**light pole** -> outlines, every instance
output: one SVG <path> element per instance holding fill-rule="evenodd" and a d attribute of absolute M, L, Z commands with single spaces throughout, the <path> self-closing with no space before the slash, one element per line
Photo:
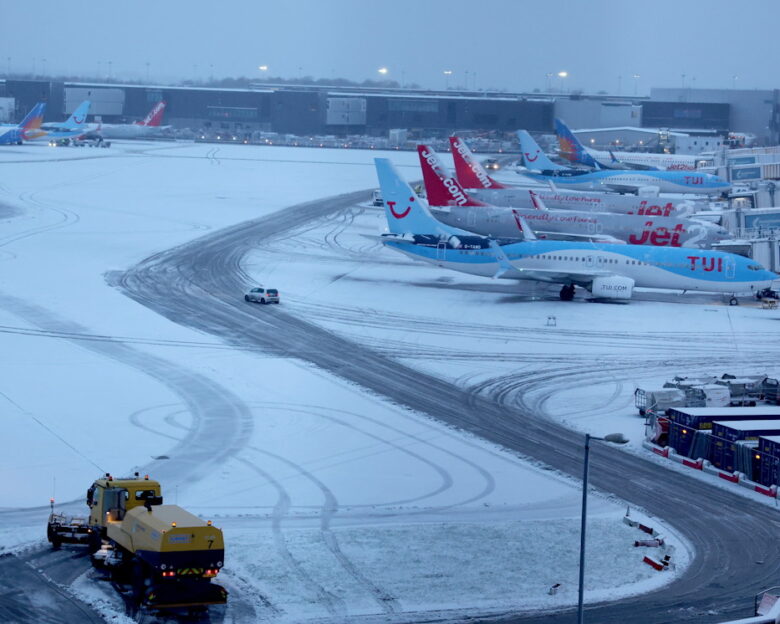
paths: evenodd
<path fill-rule="evenodd" d="M 579 568 L 578 605 L 577 624 L 584 624 L 583 600 L 584 598 L 584 574 L 586 529 L 587 497 L 590 441 L 592 440 L 605 441 L 617 444 L 624 444 L 629 441 L 620 433 L 614 433 L 601 437 L 592 436 L 588 434 L 585 435 L 583 479 L 582 513 L 581 518 L 580 553 Z"/>
<path fill-rule="evenodd" d="M 449 90 L 449 77 L 453 74 L 452 70 L 444 70 L 443 73 L 445 77 L 445 90 Z"/>
<path fill-rule="evenodd" d="M 568 77 L 568 72 L 566 71 L 561 71 L 557 74 L 559 78 L 559 89 L 562 94 L 564 91 L 563 86 L 563 82 L 566 77 Z"/>
<path fill-rule="evenodd" d="M 546 80 L 547 78 L 546 84 L 546 88 L 548 93 L 550 92 L 552 88 L 551 83 L 552 85 L 552 79 L 554 75 L 552 72 L 548 72 L 547 74 L 546 72 Z"/>
<path fill-rule="evenodd" d="M 378 73 L 384 77 L 385 76 L 389 73 L 389 69 L 386 67 L 380 67 L 377 71 Z"/>
<path fill-rule="evenodd" d="M 638 94 L 638 81 L 641 76 L 638 74 L 633 74 L 634 84 L 634 95 L 637 96 Z"/>

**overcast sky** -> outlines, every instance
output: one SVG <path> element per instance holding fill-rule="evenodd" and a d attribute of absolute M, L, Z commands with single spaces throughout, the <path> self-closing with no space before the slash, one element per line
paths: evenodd
<path fill-rule="evenodd" d="M 780 1 L 776 0 L 580 0 L 487 0 L 346 0 L 242 1 L 164 0 L 125 2 L 47 1 L 36 3 L 34 14 L 28 2 L 0 0 L 0 74 L 35 71 L 41 73 L 144 79 L 148 71 L 152 81 L 166 82 L 213 77 L 260 76 L 259 66 L 266 65 L 269 76 L 343 77 L 358 81 L 380 77 L 376 70 L 387 66 L 389 78 L 426 87 L 464 86 L 526 91 L 545 87 L 646 94 L 651 86 L 685 86 L 724 88 L 780 88 Z M 564 80 L 557 77 L 559 71 L 569 72 Z"/>

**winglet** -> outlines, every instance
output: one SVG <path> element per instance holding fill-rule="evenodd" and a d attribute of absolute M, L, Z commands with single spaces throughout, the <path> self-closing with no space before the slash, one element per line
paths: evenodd
<path fill-rule="evenodd" d="M 506 273 L 514 269 L 505 253 L 494 239 L 490 238 L 488 241 L 489 247 L 493 250 L 499 266 L 496 272 L 492 277 L 495 279 L 502 277 Z"/>
<path fill-rule="evenodd" d="M 552 192 L 557 193 L 558 193 L 558 189 L 553 180 L 552 179 L 548 179 L 547 181 L 550 188 Z"/>
<path fill-rule="evenodd" d="M 534 209 L 542 211 L 547 211 L 548 209 L 544 203 L 539 195 L 533 190 L 529 190 L 529 194 L 531 198 L 532 206 L 533 204 Z"/>
<path fill-rule="evenodd" d="M 451 152 L 454 160 L 456 176 L 461 185 L 466 188 L 475 189 L 502 189 L 507 187 L 489 176 L 480 162 L 475 159 L 473 154 L 465 142 L 459 136 L 451 136 L 449 139 Z"/>
<path fill-rule="evenodd" d="M 431 206 L 441 207 L 446 206 L 485 206 L 485 204 L 470 197 L 455 178 L 450 175 L 443 165 L 438 155 L 429 145 L 418 145 L 418 153 L 423 175 L 428 201 Z"/>
<path fill-rule="evenodd" d="M 524 239 L 530 241 L 534 241 L 538 239 L 533 231 L 528 225 L 524 218 L 520 215 L 516 209 L 512 209 L 512 212 L 519 231 L 523 234 Z"/>

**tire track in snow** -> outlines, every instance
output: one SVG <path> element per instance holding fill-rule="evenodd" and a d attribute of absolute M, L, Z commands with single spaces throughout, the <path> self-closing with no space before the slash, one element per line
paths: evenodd
<path fill-rule="evenodd" d="M 211 379 L 159 357 L 148 354 L 122 343 L 74 340 L 75 345 L 134 368 L 154 379 L 180 397 L 193 417 L 192 426 L 178 444 L 166 452 L 170 459 L 152 461 L 141 468 L 142 472 L 152 473 L 169 488 L 199 480 L 217 466 L 240 451 L 251 433 L 253 423 L 251 414 L 242 400 Z M 72 334 L 88 333 L 87 329 L 44 308 L 0 292 L 0 308 L 44 330 Z"/>
<path fill-rule="evenodd" d="M 432 375 L 413 370 L 280 310 L 257 312 L 240 306 L 237 297 L 249 280 L 241 266 L 242 259 L 261 239 L 287 234 L 291 229 L 356 202 L 361 196 L 353 194 L 297 206 L 263 218 L 235 226 L 148 258 L 126 274 L 120 284 L 128 295 L 177 322 L 220 336 L 230 344 L 253 342 L 274 354 L 306 360 L 384 397 L 553 466 L 557 470 L 577 477 L 581 470 L 581 435 L 525 409 L 506 407 L 486 397 L 472 395 Z M 757 569 L 749 562 L 766 557 L 766 543 L 773 543 L 775 512 L 740 496 L 682 474 L 664 482 L 663 492 L 656 485 L 668 472 L 650 460 L 603 446 L 591 459 L 593 485 L 672 521 L 697 550 L 688 569 L 670 587 L 613 603 L 588 605 L 589 614 L 602 623 L 637 621 L 653 624 L 675 620 L 712 621 L 748 608 L 755 584 L 771 585 L 780 572 L 780 559 Z M 570 613 L 510 617 L 514 621 L 557 623 L 571 620 Z M 721 615 L 702 615 L 716 602 L 721 608 Z M 725 599 L 719 587 L 728 582 L 733 598 Z M 722 510 L 736 508 L 750 511 L 725 517 Z M 690 618 L 677 608 L 680 603 L 691 607 Z M 177 267 L 175 281 L 168 267 Z M 722 548 L 709 548 L 715 540 Z"/>

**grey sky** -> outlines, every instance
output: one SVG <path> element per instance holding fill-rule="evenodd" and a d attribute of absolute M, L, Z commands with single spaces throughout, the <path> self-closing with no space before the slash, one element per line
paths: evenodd
<path fill-rule="evenodd" d="M 355 80 L 378 77 L 377 68 L 389 67 L 388 77 L 435 88 L 464 85 L 468 74 L 468 87 L 520 90 L 561 86 L 560 78 L 545 75 L 567 70 L 564 88 L 617 92 L 620 83 L 622 94 L 646 93 L 650 86 L 681 86 L 683 73 L 687 86 L 725 88 L 780 88 L 777 62 L 780 57 L 780 3 L 776 0 L 707 0 L 621 0 L 556 1 L 494 0 L 321 0 L 216 2 L 148 0 L 120 3 L 75 0 L 37 3 L 34 16 L 28 3 L 0 0 L 0 16 L 4 30 L 0 43 L 0 74 L 37 70 L 55 74 L 111 75 L 116 78 L 144 79 L 148 65 L 152 80 L 167 81 L 196 78 L 261 75 L 258 66 L 267 64 L 269 76 L 343 77 Z M 442 74 L 446 68 L 454 72 L 448 79 Z"/>

